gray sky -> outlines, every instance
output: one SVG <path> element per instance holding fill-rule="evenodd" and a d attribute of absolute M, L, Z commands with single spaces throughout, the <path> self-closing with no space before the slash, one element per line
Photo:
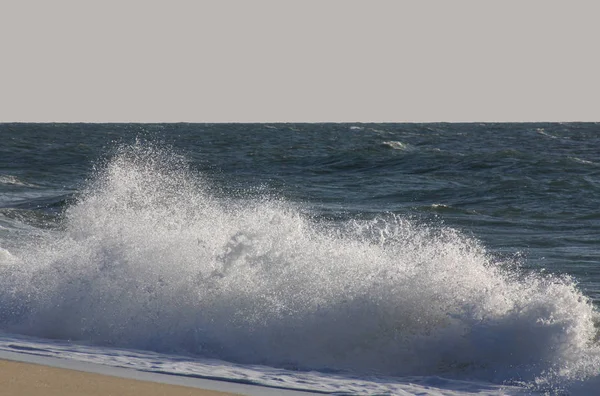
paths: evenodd
<path fill-rule="evenodd" d="M 9 0 L 0 2 L 0 121 L 169 122 L 381 121 L 398 122 L 449 121 L 600 121 L 600 1 L 482 0 L 389 0 L 271 0 L 195 0 L 45 1 Z"/>

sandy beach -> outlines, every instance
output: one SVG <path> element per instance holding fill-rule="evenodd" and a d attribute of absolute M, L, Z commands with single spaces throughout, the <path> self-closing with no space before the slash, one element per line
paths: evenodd
<path fill-rule="evenodd" d="M 0 395 L 21 396 L 35 395 L 60 396 L 107 396 L 111 395 L 134 396 L 144 395 L 149 396 L 219 396 L 236 395 L 233 393 L 229 393 L 153 382 L 122 378 L 94 373 L 59 368 L 36 364 L 4 360 L 0 360 Z"/>

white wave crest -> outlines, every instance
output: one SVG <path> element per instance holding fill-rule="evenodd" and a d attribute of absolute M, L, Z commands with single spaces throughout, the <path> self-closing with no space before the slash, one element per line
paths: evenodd
<path fill-rule="evenodd" d="M 36 187 L 36 185 L 34 184 L 28 183 L 21 180 L 15 176 L 11 175 L 0 175 L 0 184 L 9 185 L 21 186 L 28 187 Z"/>
<path fill-rule="evenodd" d="M 600 356 L 595 340 L 595 309 L 570 278 L 520 274 L 497 263 L 479 243 L 450 228 L 431 228 L 393 215 L 370 221 L 352 221 L 333 228 L 305 217 L 293 206 L 277 200 L 236 201 L 216 196 L 186 167 L 185 160 L 163 151 L 140 144 L 125 148 L 99 171 L 78 202 L 67 210 L 62 231 L 48 231 L 44 237 L 11 252 L 18 265 L 11 265 L 0 256 L 0 326 L 5 330 L 44 337 L 91 341 L 97 344 L 196 354 L 238 362 L 308 369 L 330 369 L 390 375 L 444 375 L 482 379 L 497 382 L 522 380 L 542 384 L 583 378 L 599 374 Z"/>
<path fill-rule="evenodd" d="M 396 150 L 401 150 L 406 151 L 414 149 L 414 147 L 406 143 L 405 143 L 398 141 L 386 141 L 382 144 Z"/>

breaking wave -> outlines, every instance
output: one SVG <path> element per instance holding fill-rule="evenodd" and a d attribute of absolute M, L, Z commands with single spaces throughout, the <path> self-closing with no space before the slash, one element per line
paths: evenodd
<path fill-rule="evenodd" d="M 186 160 L 166 149 L 140 143 L 121 147 L 112 159 L 100 166 L 75 202 L 66 208 L 59 228 L 46 230 L 8 250 L 0 249 L 0 328 L 6 331 L 49 338 L 90 341 L 97 344 L 200 355 L 238 362 L 299 369 L 336 370 L 367 374 L 402 375 L 441 375 L 501 382 L 523 382 L 539 388 L 598 375 L 600 364 L 595 325 L 596 311 L 571 278 L 518 271 L 518 263 L 501 261 L 473 239 L 451 228 L 424 224 L 394 215 L 333 225 L 307 215 L 295 205 L 271 198 L 248 200 L 222 197 L 187 166 Z"/>

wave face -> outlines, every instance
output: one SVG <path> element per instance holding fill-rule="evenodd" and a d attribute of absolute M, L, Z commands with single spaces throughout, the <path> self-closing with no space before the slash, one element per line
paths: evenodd
<path fill-rule="evenodd" d="M 97 344 L 200 355 L 238 362 L 302 369 L 335 370 L 388 375 L 442 375 L 499 382 L 520 381 L 541 385 L 598 375 L 600 365 L 593 306 L 570 278 L 518 271 L 518 262 L 504 262 L 490 254 L 475 240 L 447 227 L 427 225 L 391 214 L 367 221 L 355 220 L 332 224 L 313 218 L 294 205 L 272 198 L 248 200 L 222 197 L 188 167 L 185 159 L 164 148 L 141 143 L 121 147 L 113 158 L 97 168 L 84 191 L 65 211 L 63 222 L 58 229 L 45 230 L 13 249 L 0 251 L 0 326 L 6 331 L 48 338 L 89 341 Z"/>

